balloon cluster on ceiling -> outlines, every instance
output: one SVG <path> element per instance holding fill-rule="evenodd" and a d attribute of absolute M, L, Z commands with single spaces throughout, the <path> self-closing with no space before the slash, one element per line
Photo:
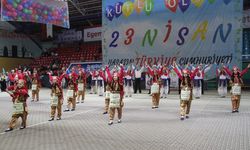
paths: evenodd
<path fill-rule="evenodd" d="M 51 3 L 48 4 L 44 3 L 40 0 L 2 0 L 2 10 L 1 12 L 3 21 L 12 21 L 31 22 L 35 22 L 47 24 L 51 24 L 64 27 L 69 28 L 68 6 L 66 2 L 55 1 L 54 3 L 49 2 Z"/>

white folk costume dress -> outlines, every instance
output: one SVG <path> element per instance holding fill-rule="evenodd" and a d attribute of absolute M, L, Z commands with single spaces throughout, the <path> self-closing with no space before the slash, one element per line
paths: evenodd
<path fill-rule="evenodd" d="M 132 97 L 133 89 L 133 84 L 132 77 L 134 76 L 134 72 L 128 69 L 128 70 L 125 71 L 124 81 L 125 85 L 124 83 L 125 93 L 125 97 Z"/>
<path fill-rule="evenodd" d="M 169 78 L 170 70 L 168 69 L 164 69 L 163 71 L 162 69 L 161 82 L 162 80 L 162 85 L 160 93 L 160 97 L 163 98 L 167 98 L 168 93 L 169 95 L 170 89 L 170 76 Z"/>
<path fill-rule="evenodd" d="M 200 98 L 201 96 L 204 92 L 203 93 L 204 89 L 204 81 L 205 73 L 207 73 L 210 69 L 211 67 L 207 65 L 203 68 L 205 69 L 199 69 L 195 75 L 193 81 L 194 88 L 193 89 L 193 93 L 195 98 Z"/>
<path fill-rule="evenodd" d="M 147 94 L 151 94 L 151 88 L 152 82 L 152 78 L 148 72 L 148 70 L 146 73 L 145 86 L 148 91 L 149 89 L 149 93 Z"/>
<path fill-rule="evenodd" d="M 90 94 L 97 94 L 97 85 L 98 75 L 98 71 L 94 70 L 95 71 L 90 71 L 91 77 L 91 90 Z"/>
<path fill-rule="evenodd" d="M 224 69 L 223 68 L 221 69 L 217 69 L 216 72 L 218 80 L 218 92 L 219 96 L 223 98 L 224 97 L 227 95 L 227 90 L 228 82 L 227 84 L 228 78 L 228 76 Z"/>
<path fill-rule="evenodd" d="M 100 70 L 99 72 L 98 70 L 97 84 L 97 93 L 99 96 L 103 96 L 104 92 L 104 81 L 105 77 L 104 72 Z"/>

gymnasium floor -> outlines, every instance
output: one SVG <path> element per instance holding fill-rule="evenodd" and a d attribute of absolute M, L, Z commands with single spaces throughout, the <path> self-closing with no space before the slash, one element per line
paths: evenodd
<path fill-rule="evenodd" d="M 104 103 L 104 98 L 94 95 L 87 94 L 85 103 L 77 105 L 76 111 L 64 113 L 61 121 L 48 122 L 50 109 L 48 93 L 50 89 L 41 89 L 41 95 L 40 102 L 29 102 L 28 128 L 24 130 L 17 129 L 11 132 L 5 133 L 4 130 L 6 129 L 11 116 L 11 112 L 12 104 L 9 96 L 5 93 L 0 93 L 0 149 L 3 150 L 64 150 L 151 150 L 155 149 L 160 150 L 194 149 L 215 150 L 223 149 L 232 150 L 247 150 L 250 146 L 250 92 L 243 92 L 240 110 L 240 113 L 231 114 L 231 103 L 229 94 L 226 98 L 218 98 L 216 91 L 205 91 L 205 95 L 203 95 L 201 99 L 193 100 L 190 117 L 190 119 L 183 121 L 179 121 L 179 99 L 176 92 L 172 92 L 167 99 L 161 99 L 160 108 L 156 110 L 151 110 L 151 97 L 147 94 L 137 94 L 130 98 L 124 100 L 125 104 L 123 116 L 121 125 L 116 123 L 111 126 L 108 125 L 108 115 L 102 115 Z M 65 107 L 66 101 L 64 101 L 64 109 Z"/>

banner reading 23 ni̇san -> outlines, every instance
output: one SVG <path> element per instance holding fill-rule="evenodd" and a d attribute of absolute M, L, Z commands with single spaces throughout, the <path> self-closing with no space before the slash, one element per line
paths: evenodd
<path fill-rule="evenodd" d="M 242 0 L 105 0 L 103 3 L 103 54 L 104 62 L 110 65 L 122 63 L 125 64 L 133 63 L 141 65 L 145 62 L 149 64 L 170 64 L 173 60 L 182 65 L 189 62 L 193 64 L 205 64 L 224 63 L 235 64 L 241 66 L 242 33 L 240 21 L 242 16 L 243 3 Z"/>

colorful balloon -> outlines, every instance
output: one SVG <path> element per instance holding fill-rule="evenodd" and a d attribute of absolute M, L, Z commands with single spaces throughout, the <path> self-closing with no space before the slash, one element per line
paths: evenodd
<path fill-rule="evenodd" d="M 13 12 L 12 14 L 15 18 L 18 14 L 16 12 Z"/>
<path fill-rule="evenodd" d="M 20 0 L 14 0 L 18 3 L 20 3 L 22 1 Z"/>
<path fill-rule="evenodd" d="M 165 0 L 165 4 L 166 8 L 167 8 L 171 11 L 175 13 L 176 12 L 179 1 L 177 0 Z"/>
<path fill-rule="evenodd" d="M 12 6 L 9 4 L 7 4 L 6 7 L 8 10 L 12 10 Z"/>
<path fill-rule="evenodd" d="M 191 3 L 191 0 L 179 0 L 179 7 L 183 13 L 188 9 Z"/>
<path fill-rule="evenodd" d="M 17 20 L 19 21 L 22 21 L 22 18 L 20 17 L 19 16 Z"/>
<path fill-rule="evenodd" d="M 140 14 L 144 7 L 145 0 L 135 0 L 134 4 L 134 8 L 137 13 Z"/>
<path fill-rule="evenodd" d="M 224 3 L 227 5 L 232 1 L 230 0 L 224 0 Z"/>
<path fill-rule="evenodd" d="M 26 15 L 29 11 L 29 10 L 25 8 L 24 10 L 23 8 L 23 11 Z"/>
<path fill-rule="evenodd" d="M 17 8 L 20 12 L 23 8 L 23 6 L 22 5 L 18 5 L 18 8 Z"/>
<path fill-rule="evenodd" d="M 121 2 L 117 2 L 115 5 L 115 16 L 116 18 L 120 17 L 122 13 L 122 9 L 123 3 Z"/>
<path fill-rule="evenodd" d="M 147 13 L 145 14 L 149 16 L 151 13 L 154 7 L 154 1 L 152 0 L 145 0 L 144 5 L 144 12 Z"/>
<path fill-rule="evenodd" d="M 26 2 L 23 6 L 26 8 L 30 7 L 29 6 Z"/>
<path fill-rule="evenodd" d="M 125 17 L 128 17 L 133 13 L 134 7 L 133 3 L 130 1 L 128 1 L 124 3 L 122 8 L 122 12 Z"/>
<path fill-rule="evenodd" d="M 34 21 L 43 23 L 47 23 L 51 21 L 53 21 L 59 24 L 55 24 L 58 25 L 63 26 L 64 22 L 63 19 L 67 21 L 68 21 L 68 17 L 67 12 L 68 14 L 66 7 L 62 8 L 57 7 L 57 5 L 46 5 L 46 3 L 42 3 L 37 0 L 2 0 L 2 4 L 3 8 L 2 14 L 4 19 L 2 20 L 11 21 Z M 67 16 L 66 18 L 63 16 Z"/>
<path fill-rule="evenodd" d="M 18 4 L 14 2 L 13 5 L 14 8 L 17 8 L 18 6 Z"/>
<path fill-rule="evenodd" d="M 112 21 L 115 15 L 115 8 L 113 6 L 109 5 L 106 9 L 105 17 L 106 16 L 110 21 Z"/>
<path fill-rule="evenodd" d="M 33 11 L 32 10 L 28 10 L 30 11 L 27 13 L 31 15 Z"/>
<path fill-rule="evenodd" d="M 216 1 L 214 0 L 208 0 L 209 3 L 212 4 Z"/>
<path fill-rule="evenodd" d="M 198 8 L 200 8 L 204 2 L 204 0 L 191 0 L 194 5 Z"/>

